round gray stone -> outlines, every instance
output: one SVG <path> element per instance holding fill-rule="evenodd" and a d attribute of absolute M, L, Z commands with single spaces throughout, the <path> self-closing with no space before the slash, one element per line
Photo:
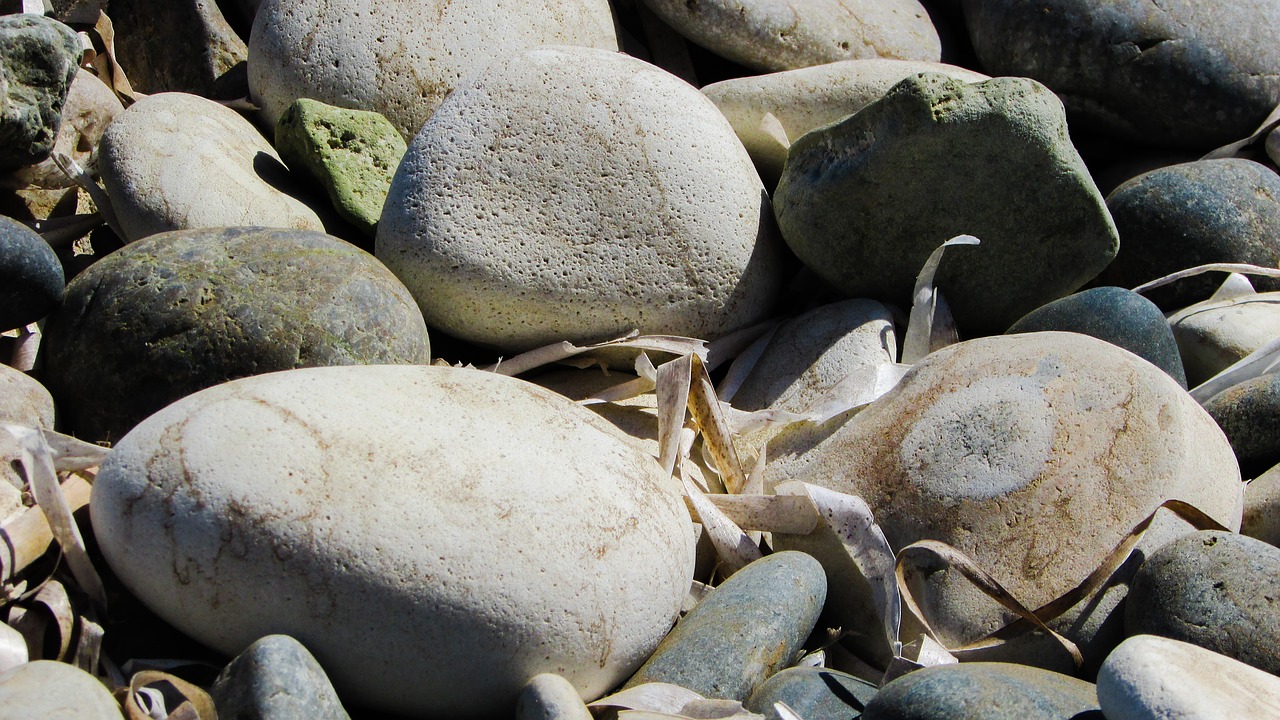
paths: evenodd
<path fill-rule="evenodd" d="M 863 720 L 1072 720 L 1098 710 L 1097 692 L 1093 684 L 1066 675 L 1017 664 L 980 662 L 934 666 L 912 672 L 887 684 L 870 700 L 862 716 Z"/>
<path fill-rule="evenodd" d="M 827 668 L 813 667 L 792 667 L 776 673 L 755 690 L 744 705 L 748 710 L 763 715 L 769 720 L 780 720 L 774 703 L 782 702 L 802 718 L 856 720 L 878 689 L 875 685 L 848 674 Z"/>
<path fill-rule="evenodd" d="M 294 638 L 284 635 L 269 635 L 256 641 L 224 668 L 209 691 L 221 717 L 261 720 L 350 720 L 323 669 L 307 649 Z"/>
<path fill-rule="evenodd" d="M 1270 373 L 1240 383 L 1217 394 L 1204 403 L 1205 408 L 1223 430 L 1229 440 L 1246 477 L 1253 477 L 1280 461 L 1280 374 Z"/>
<path fill-rule="evenodd" d="M 63 267 L 54 251 L 42 237 L 29 227 L 9 217 L 0 216 L 0 329 L 6 330 L 22 327 L 45 317 L 56 307 L 61 297 L 65 283 Z"/>
<path fill-rule="evenodd" d="M 516 709 L 516 720 L 591 720 L 593 716 L 572 684 L 561 676 L 549 673 L 544 673 L 533 677 L 521 692 Z"/>
<path fill-rule="evenodd" d="M 121 720 L 120 707 L 102 682 L 88 673 L 70 664 L 45 660 L 37 660 L 19 666 L 0 675 L 0 720 L 28 720 L 34 718 L 45 720 Z"/>
<path fill-rule="evenodd" d="M 61 113 L 71 84 L 77 72 L 83 49 L 80 39 L 73 29 L 55 20 L 32 12 L 0 16 L 0 167 L 12 168 L 35 164 L 45 159 L 52 150 L 61 122 Z"/>

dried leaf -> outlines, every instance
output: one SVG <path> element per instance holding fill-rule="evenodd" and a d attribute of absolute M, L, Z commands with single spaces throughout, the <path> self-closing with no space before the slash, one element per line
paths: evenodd
<path fill-rule="evenodd" d="M 1258 293 L 1247 276 L 1234 272 L 1229 274 L 1224 282 L 1214 294 L 1204 302 L 1208 303 L 1222 302 L 1255 295 Z"/>
<path fill-rule="evenodd" d="M 1223 146 L 1212 151 L 1201 158 L 1203 160 L 1238 157 L 1241 150 L 1263 138 L 1280 125 L 1280 106 L 1277 106 L 1251 135 L 1241 140 Z"/>
<path fill-rule="evenodd" d="M 746 710 L 739 701 L 723 699 L 701 698 L 689 702 L 680 710 L 679 717 L 695 720 L 764 720 L 764 717 Z"/>
<path fill-rule="evenodd" d="M 803 718 L 785 703 L 780 701 L 774 703 L 774 709 L 780 720 L 803 720 Z"/>
<path fill-rule="evenodd" d="M 693 338 L 659 335 L 640 336 L 637 330 L 621 337 L 596 344 L 581 346 L 565 341 L 538 348 L 497 363 L 484 369 L 502 375 L 515 376 L 552 363 L 561 362 L 584 353 L 605 349 L 632 349 L 681 355 L 688 354 L 706 355 L 707 349 L 705 341 Z"/>
<path fill-rule="evenodd" d="M 785 426 L 800 422 L 811 421 L 812 415 L 796 413 L 779 409 L 768 408 L 755 411 L 745 411 L 737 409 L 721 400 L 720 408 L 731 436 L 746 436 L 776 426 Z"/>
<path fill-rule="evenodd" d="M 882 686 L 904 675 L 926 667 L 959 663 L 958 659 L 946 650 L 942 645 L 926 635 L 921 635 L 910 643 L 903 645 L 901 654 L 894 657 L 879 683 Z"/>
<path fill-rule="evenodd" d="M 714 547 L 724 569 L 721 574 L 726 578 L 762 556 L 759 548 L 746 533 L 715 506 L 703 492 L 682 473 L 682 479 L 687 497 Z"/>
<path fill-rule="evenodd" d="M 692 356 L 692 374 L 688 405 L 692 417 L 702 433 L 704 446 L 711 454 L 717 470 L 730 493 L 742 492 L 746 483 L 746 477 L 730 432 L 703 360 L 696 356 Z"/>
<path fill-rule="evenodd" d="M 946 248 L 961 245 L 979 245 L 981 240 L 970 235 L 959 235 L 943 243 L 931 253 L 917 277 L 913 293 L 913 302 L 902 354 L 901 362 L 905 364 L 913 364 L 927 355 L 932 349 L 935 317 L 937 313 L 937 293 L 934 286 L 935 276 L 943 257 Z"/>
<path fill-rule="evenodd" d="M 1182 270 L 1148 282 L 1133 288 L 1133 292 L 1140 294 L 1149 290 L 1173 283 L 1179 280 L 1209 272 L 1223 272 L 1270 277 L 1280 277 L 1280 269 L 1241 263 L 1211 263 Z"/>
<path fill-rule="evenodd" d="M 706 495 L 707 500 L 719 510 L 722 514 L 744 530 L 800 535 L 807 535 L 822 521 L 813 503 L 806 495 L 727 495 Z M 701 522 L 697 509 L 690 498 L 685 498 L 694 522 Z"/>
<path fill-rule="evenodd" d="M 642 710 L 667 713 L 676 713 L 691 701 L 701 699 L 701 695 L 693 691 L 677 685 L 664 683 L 647 683 L 626 689 L 588 704 L 588 708 L 619 708 L 629 710 Z"/>
<path fill-rule="evenodd" d="M 158 671 L 143 671 L 134 675 L 127 688 L 121 688 L 124 696 L 121 701 L 127 720 L 150 720 L 153 716 L 148 711 L 149 707 L 155 707 L 149 703 L 145 704 L 142 698 L 149 695 L 147 689 L 151 686 L 166 683 L 185 700 L 172 712 L 161 716 L 178 720 L 180 711 L 187 713 L 186 717 L 196 720 L 217 720 L 217 713 L 211 698 L 204 690 L 178 677 Z M 183 711 L 183 707 L 188 705 L 190 709 Z"/>
<path fill-rule="evenodd" d="M 101 648 L 104 635 L 104 631 L 101 625 L 81 615 L 78 619 L 78 642 L 71 661 L 74 665 L 91 674 L 97 674 L 101 656 Z"/>
<path fill-rule="evenodd" d="M 691 385 L 693 354 L 687 354 L 663 364 L 656 369 L 656 389 L 658 416 L 658 429 L 659 461 L 665 473 L 669 475 L 674 473 L 680 454 L 681 436 Z"/>
<path fill-rule="evenodd" d="M 1280 338 L 1276 338 L 1225 369 L 1190 391 L 1190 396 L 1202 405 L 1219 393 L 1233 386 L 1271 372 L 1280 362 Z"/>
<path fill-rule="evenodd" d="M 29 658 L 27 643 L 22 633 L 7 624 L 0 624 L 0 673 L 4 673 L 13 668 L 28 662 Z"/>
<path fill-rule="evenodd" d="M 54 539 L 53 532 L 42 507 L 34 507 L 26 510 L 0 528 L 0 541 L 3 545 L 0 555 L 0 583 L 7 583 L 46 553 Z M 73 474 L 62 486 L 62 490 L 72 513 L 87 505 L 90 497 L 91 486 L 82 478 Z"/>
<path fill-rule="evenodd" d="M 764 333 L 768 332 L 781 323 L 777 320 L 766 320 L 755 325 L 735 331 L 706 344 L 707 351 L 704 357 L 708 371 L 714 371 L 725 362 L 738 356 Z"/>
<path fill-rule="evenodd" d="M 816 424 L 822 424 L 847 411 L 870 404 L 892 390 L 910 369 L 910 365 L 899 363 L 887 363 L 878 365 L 864 366 L 852 372 L 814 401 L 806 413 L 810 421 Z"/>
<path fill-rule="evenodd" d="M 124 241 L 130 237 L 125 233 L 112 207 L 110 199 L 106 193 L 93 179 L 75 160 L 63 153 L 55 152 L 51 156 L 56 165 L 74 182 L 88 193 L 100 213 L 114 233 Z"/>
<path fill-rule="evenodd" d="M 18 632 L 23 637 L 29 659 L 34 660 L 46 659 L 44 655 L 44 641 L 50 618 L 47 613 L 31 610 L 18 606 L 14 606 L 9 609 L 8 625 Z"/>
<path fill-rule="evenodd" d="M 43 606 L 51 617 L 58 632 L 58 648 L 54 659 L 65 662 L 69 657 L 70 644 L 77 621 L 70 599 L 65 588 L 59 581 L 49 581 L 42 586 L 33 599 L 34 603 Z"/>
<path fill-rule="evenodd" d="M 105 12 L 99 11 L 93 32 L 101 42 L 102 50 L 95 58 L 93 68 L 101 79 L 110 87 L 126 108 L 145 96 L 133 89 L 125 74 L 124 70 L 117 61 L 114 43 L 114 26 Z"/>
<path fill-rule="evenodd" d="M 772 327 L 749 345 L 735 357 L 720 385 L 717 389 L 717 394 L 723 402 L 731 402 L 737 391 L 749 376 L 781 325 L 779 324 Z"/>
<path fill-rule="evenodd" d="M 763 135 L 773 141 L 784 156 L 789 150 L 791 143 L 785 128 L 777 117 L 772 112 L 766 112 L 762 117 L 759 125 L 759 129 Z"/>
<path fill-rule="evenodd" d="M 88 214 L 79 214 L 65 217 L 51 218 L 41 221 L 37 221 L 32 224 L 34 230 L 55 250 L 67 247 L 104 223 L 102 215 L 96 212 Z"/>

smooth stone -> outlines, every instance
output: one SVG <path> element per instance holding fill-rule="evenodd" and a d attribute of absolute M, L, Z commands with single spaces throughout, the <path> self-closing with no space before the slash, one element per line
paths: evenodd
<path fill-rule="evenodd" d="M 973 85 L 939 74 L 920 74 L 897 83 L 884 97 L 843 121 L 809 133 L 794 144 L 773 200 L 783 238 L 808 268 L 848 296 L 873 298 L 909 307 L 915 281 L 928 256 L 943 242 L 962 233 L 979 237 L 983 245 L 949 251 L 936 279 L 963 334 L 999 333 L 1029 311 L 1078 289 L 1105 267 L 1115 255 L 1119 241 L 1103 200 L 1069 139 L 1061 103 L 1046 87 L 1026 78 L 998 78 Z"/>
<path fill-rule="evenodd" d="M 1280 164 L 1280 138 L 1280 134 L 1273 130 L 1267 136 L 1264 145 L 1265 152 L 1272 163 Z"/>
<path fill-rule="evenodd" d="M 372 238 L 394 173 L 406 150 L 406 142 L 385 117 L 375 112 L 343 109 L 308 99 L 298 99 L 285 111 L 275 129 L 275 146 L 283 161 L 294 171 L 310 177 L 324 188 L 339 215 Z"/>
<path fill-rule="evenodd" d="M 732 2 L 725 0 L 644 0 L 646 6 L 682 35 L 718 55 L 750 68 L 768 71 L 790 70 L 845 60 L 878 57 L 937 62 L 941 55 L 941 43 L 927 12 L 918 0 L 812 0 L 802 3 L 759 0 Z"/>
<path fill-rule="evenodd" d="M 297 198 L 290 175 L 274 149 L 249 122 L 234 111 L 209 99 L 182 93 L 162 93 L 144 98 L 116 117 L 104 133 L 99 144 L 99 166 L 103 181 L 128 242 L 165 231 L 232 226 L 260 226 L 324 231 L 324 226 L 316 212 Z"/>
<path fill-rule="evenodd" d="M 1275 605 L 1280 596 L 1280 548 L 1244 535 L 1214 531 L 1203 531 L 1173 540 L 1148 557 L 1131 582 L 1124 621 L 1127 635 L 1156 635 L 1194 644 L 1254 666 L 1273 675 L 1280 671 L 1280 608 Z"/>
<path fill-rule="evenodd" d="M 638 328 L 644 334 L 671 334 L 710 339 L 753 323 L 769 312 L 782 287 L 783 250 L 777 242 L 768 198 L 747 153 L 715 106 L 686 82 L 647 63 L 625 55 L 584 48 L 542 48 L 516 54 L 471 77 L 446 100 L 413 140 L 392 181 L 376 240 L 376 255 L 409 286 L 430 325 L 465 340 L 511 353 L 565 340 L 580 342 L 613 338 Z"/>
<path fill-rule="evenodd" d="M 1162 369 L 1184 388 L 1188 386 L 1177 343 L 1164 315 L 1156 305 L 1144 297 L 1124 288 L 1106 286 L 1089 289 L 1049 303 L 1025 315 L 1009 328 L 1008 334 L 1044 331 L 1060 331 L 1081 333 L 1106 341 L 1133 353 Z"/>
<path fill-rule="evenodd" d="M 650 655 L 674 622 L 691 582 L 695 548 L 679 486 L 655 461 L 622 443 L 602 420 L 574 403 L 524 381 L 472 369 L 386 365 L 310 368 L 235 380 L 182 399 L 143 422 L 116 445 L 94 482 L 91 506 L 94 529 L 106 560 L 126 587 L 160 617 L 208 647 L 233 655 L 264 634 L 285 633 L 301 641 L 325 668 L 345 702 L 398 715 L 471 718 L 510 717 L 527 679 L 545 671 L 563 675 L 589 700 L 622 682 Z"/>
<path fill-rule="evenodd" d="M 532 678 L 522 691 L 518 699 L 515 716 L 516 720 L 592 720 L 593 716 L 572 684 L 558 674 L 544 673 Z"/>
<path fill-rule="evenodd" d="M 873 300 L 853 299 L 822 306 L 786 322 L 777 329 L 747 378 L 732 396 L 731 403 L 735 408 L 751 411 L 769 407 L 794 412 L 804 412 L 825 393 L 850 374 L 861 368 L 892 363 L 896 360 L 897 344 L 892 315 L 887 307 Z"/>
<path fill-rule="evenodd" d="M 1097 686 L 1099 704 L 1107 720 L 1194 720 L 1280 717 L 1280 678 L 1198 646 L 1166 638 L 1142 635 L 1128 639 L 1109 656 L 1099 672 Z"/>
<path fill-rule="evenodd" d="M 52 396 L 40 383 L 30 376 L 7 365 L 0 364 L 0 424 L 15 424 L 30 427 L 54 429 L 55 408 Z M 0 427 L 0 521 L 24 508 L 21 491 L 25 484 L 23 477 L 12 464 L 21 457 L 22 447 L 18 440 Z"/>
<path fill-rule="evenodd" d="M 1169 323 L 1179 347 L 1189 384 L 1193 387 L 1202 383 L 1280 336 L 1280 292 L 1250 294 L 1223 300 L 1212 299 L 1190 306 L 1171 315 Z"/>
<path fill-rule="evenodd" d="M 8 217 L 0 216 L 0 331 L 23 327 L 45 317 L 56 308 L 61 298 L 65 283 L 63 267 L 55 252 L 43 238 L 28 226 Z"/>
<path fill-rule="evenodd" d="M 116 31 L 115 40 L 118 61 L 126 68 L 131 85 L 142 93 L 180 92 L 227 100 L 244 97 L 247 93 L 246 63 L 248 56 L 247 46 L 227 21 L 218 3 L 205 0 L 167 0 L 158 4 L 151 0 L 111 0 L 110 9 Z"/>
<path fill-rule="evenodd" d="M 780 177 L 790 146 L 806 133 L 852 115 L 881 97 L 900 81 L 923 71 L 944 74 L 965 82 L 981 82 L 991 78 L 980 73 L 955 66 L 934 62 L 876 58 L 833 62 L 817 66 L 756 76 L 730 79 L 703 87 L 702 92 L 715 103 L 731 124 L 764 178 L 772 185 Z"/>
<path fill-rule="evenodd" d="M 123 112 L 123 105 L 108 85 L 87 70 L 80 69 L 71 84 L 61 114 L 61 125 L 54 142 L 54 152 L 65 154 L 90 173 L 96 171 L 96 159 L 93 154 L 104 131 L 118 113 Z M 51 157 L 34 165 L 17 169 L 0 179 L 0 184 L 18 187 L 32 186 L 51 189 L 72 187 L 75 183 L 59 167 Z"/>
<path fill-rule="evenodd" d="M 1250 160 L 1229 158 L 1190 162 L 1154 170 L 1122 184 L 1107 197 L 1107 205 L 1123 240 L 1122 249 L 1101 277 L 1102 282 L 1130 288 L 1186 268 L 1212 263 L 1248 263 L 1275 268 L 1280 261 L 1280 179 L 1273 170 Z M 1210 297 L 1222 282 L 1224 273 L 1208 273 L 1143 293 L 1165 311 L 1180 309 Z M 1260 291 L 1280 291 L 1280 279 L 1256 277 L 1250 279 Z"/>
<path fill-rule="evenodd" d="M 430 362 L 429 337 L 420 313 L 404 286 L 372 256 L 339 239 L 316 232 L 254 228 L 218 228 L 165 233 L 132 243 L 93 264 L 69 284 L 62 307 L 48 319 L 44 334 L 45 376 L 67 426 L 85 438 L 115 440 L 156 410 L 186 395 L 231 379 L 299 367 L 356 364 L 420 364 Z"/>
<path fill-rule="evenodd" d="M 1243 0 L 1225 5 L 1208 5 L 1198 0 L 1052 0 L 1035 4 L 1015 0 L 963 0 L 970 37 L 982 68 L 993 75 L 1029 76 L 1052 88 L 1083 125 L 1131 140 L 1205 151 L 1250 136 L 1280 99 L 1280 49 L 1273 40 L 1280 31 L 1280 5 L 1274 0 Z"/>
<path fill-rule="evenodd" d="M 1266 542 L 1274 546 L 1280 547 L 1280 464 L 1273 467 L 1248 483 L 1245 488 L 1243 518 L 1241 524 L 1241 534 Z"/>
<path fill-rule="evenodd" d="M 301 96 L 338 106 L 379 112 L 392 122 L 406 140 L 413 138 L 439 105 L 464 78 L 509 55 L 544 45 L 578 45 L 613 51 L 620 49 L 610 6 L 606 0 L 544 0 L 511 4 L 488 0 L 460 3 L 414 0 L 392 3 L 370 3 L 365 0 L 263 0 L 258 8 L 249 43 L 249 84 L 253 100 L 260 106 L 267 122 L 273 127 L 288 106 Z"/>
<path fill-rule="evenodd" d="M 1081 720 L 1092 717 L 1098 718 L 1098 697 L 1093 684 L 1066 675 L 1017 664 L 978 662 L 935 666 L 912 672 L 887 684 L 871 699 L 862 715 L 863 720 Z"/>
<path fill-rule="evenodd" d="M 1040 607 L 1079 585 L 1128 532 L 1168 498 L 1189 502 L 1227 527 L 1239 528 L 1243 489 L 1232 449 L 1210 416 L 1163 371 L 1114 345 L 1076 333 L 1045 332 L 982 338 L 948 346 L 919 361 L 893 390 L 856 414 L 841 416 L 821 426 L 800 425 L 782 433 L 767 448 L 766 489 L 794 479 L 863 497 L 892 547 L 901 548 L 925 538 L 947 543 L 969 556 L 1027 607 Z M 908 586 L 945 647 L 957 647 L 981 638 L 1015 618 L 957 574 L 920 560 L 907 566 Z M 1121 640 L 1123 616 L 1115 610 L 1143 554 L 1191 530 L 1184 521 L 1162 510 L 1139 545 L 1134 560 L 1121 567 L 1100 590 L 1048 624 L 1081 647 L 1087 673 Z M 829 622 L 858 632 L 844 641 L 868 661 L 887 661 L 888 651 L 864 578 L 837 576 L 848 563 L 841 544 L 821 546 L 808 537 L 775 534 L 775 547 L 790 548 L 807 543 L 829 569 Z M 1064 649 L 1042 634 L 1022 635 L 974 659 L 1013 661 L 1070 672 L 1072 663 Z M 923 632 L 904 617 L 903 638 Z"/>
<path fill-rule="evenodd" d="M 0 720 L 29 720 L 33 718 L 44 720 L 122 720 L 120 707 L 102 682 L 88 673 L 70 664 L 45 660 L 37 660 L 19 666 L 0 675 Z"/>
<path fill-rule="evenodd" d="M 778 552 L 751 563 L 720 584 L 691 611 L 685 615 L 625 686 L 632 687 L 653 681 L 679 685 L 709 698 L 744 701 L 770 676 L 795 662 L 816 622 L 826 597 L 827 585 L 824 569 L 812 556 L 796 552 Z"/>
<path fill-rule="evenodd" d="M 77 72 L 83 48 L 79 36 L 69 27 L 55 20 L 31 13 L 0 16 L 0 167 L 13 168 L 35 164 L 47 158 L 52 150 L 61 122 L 61 113 L 71 84 Z"/>
<path fill-rule="evenodd" d="M 224 668 L 209 691 L 220 717 L 259 720 L 350 720 L 324 670 L 306 648 L 294 638 L 284 635 L 269 635 L 256 641 Z"/>
<path fill-rule="evenodd" d="M 1205 408 L 1223 430 L 1231 444 L 1244 474 L 1249 478 L 1280 462 L 1280 374 L 1270 373 L 1237 384 L 1215 395 L 1203 404 Z"/>
<path fill-rule="evenodd" d="M 776 673 L 755 690 L 744 704 L 747 710 L 763 715 L 769 720 L 780 720 L 774 704 L 781 701 L 803 718 L 839 718 L 843 720 L 857 720 L 868 702 L 879 689 L 872 684 L 848 674 L 827 668 L 811 667 L 792 667 Z"/>

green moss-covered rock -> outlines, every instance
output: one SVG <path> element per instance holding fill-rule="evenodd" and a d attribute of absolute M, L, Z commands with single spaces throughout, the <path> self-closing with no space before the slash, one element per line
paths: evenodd
<path fill-rule="evenodd" d="M 67 286 L 63 306 L 49 318 L 44 341 L 46 381 L 71 429 L 86 438 L 115 439 L 152 413 L 188 394 L 235 378 L 300 367 L 333 365 L 424 363 L 430 361 L 427 329 L 417 306 L 402 284 L 370 255 L 345 242 L 319 232 L 260 228 L 210 228 L 163 233 L 137 241 L 95 263 Z"/>
<path fill-rule="evenodd" d="M 25 13 L 0 17 L 0 167 L 12 168 L 35 164 L 49 156 L 61 123 L 61 111 L 72 81 L 76 74 L 82 52 L 81 41 L 73 29 L 59 22 L 39 15 Z"/>
<path fill-rule="evenodd" d="M 377 112 L 343 109 L 308 99 L 299 99 L 290 105 L 276 124 L 275 145 L 283 160 L 292 170 L 306 174 L 323 186 L 338 213 L 371 237 L 382 211 L 393 175 L 406 149 L 406 143 L 394 126 Z"/>

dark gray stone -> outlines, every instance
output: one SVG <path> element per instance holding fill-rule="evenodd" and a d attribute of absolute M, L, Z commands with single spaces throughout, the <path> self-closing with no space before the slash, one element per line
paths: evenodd
<path fill-rule="evenodd" d="M 1122 240 L 1121 251 L 1100 278 L 1108 284 L 1129 287 L 1193 266 L 1219 262 L 1250 263 L 1275 268 L 1280 260 L 1280 176 L 1265 166 L 1249 160 L 1231 158 L 1182 163 L 1148 172 L 1120 185 L 1106 201 Z M 1225 273 L 1207 273 L 1144 293 L 1165 311 L 1177 310 L 1209 297 L 1225 279 Z M 1280 280 L 1253 276 L 1251 280 L 1260 292 L 1280 290 Z"/>
<path fill-rule="evenodd" d="M 780 720 L 774 705 L 778 702 L 784 703 L 801 717 L 807 720 L 857 720 L 865 707 L 878 690 L 876 686 L 851 675 L 826 668 L 797 667 L 786 669 L 772 676 L 753 693 L 744 705 L 750 711 L 764 715 L 769 720 Z"/>
<path fill-rule="evenodd" d="M 42 237 L 25 225 L 8 217 L 0 216 L 0 331 L 24 326 L 48 315 L 59 302 L 65 283 L 63 268 L 53 250 Z"/>
<path fill-rule="evenodd" d="M 979 237 L 983 245 L 948 252 L 937 278 L 963 334 L 999 333 L 1027 312 L 1076 290 L 1102 270 L 1117 252 L 1118 240 L 1103 200 L 1068 137 L 1062 105 L 1046 87 L 1026 78 L 999 78 L 970 85 L 939 74 L 921 74 L 898 83 L 884 97 L 844 121 L 810 132 L 793 144 L 775 196 L 775 208 L 784 239 L 810 269 L 844 293 L 909 306 L 916 278 L 928 256 L 943 242 L 962 233 Z"/>
<path fill-rule="evenodd" d="M 429 340 L 421 313 L 403 285 L 372 256 L 337 238 L 313 231 L 258 228 L 207 228 L 161 233 L 130 244 L 92 265 L 68 285 L 61 308 L 48 319 L 44 339 L 46 379 L 64 420 L 82 437 L 114 440 L 155 411 L 188 394 L 235 378 L 300 367 L 357 364 L 429 363 Z"/>
<path fill-rule="evenodd" d="M 1142 357 L 1166 372 L 1186 389 L 1187 383 L 1177 343 L 1162 312 L 1153 302 L 1127 289 L 1107 286 L 1094 288 L 1051 302 L 1029 313 L 1013 324 L 1007 332 L 1011 334 L 1044 331 L 1063 331 L 1080 333 L 1106 341 Z"/>
<path fill-rule="evenodd" d="M 1273 675 L 1280 674 L 1280 548 L 1247 536 L 1227 532 L 1203 531 L 1173 540 L 1151 555 L 1134 576 L 1126 602 L 1125 625 L 1126 635 L 1156 635 L 1191 643 L 1254 666 Z"/>
<path fill-rule="evenodd" d="M 1238 384 L 1219 393 L 1203 405 L 1225 433 L 1246 477 L 1252 477 L 1280 461 L 1280 374 L 1270 373 Z"/>
<path fill-rule="evenodd" d="M 645 663 L 627 683 L 628 687 L 650 682 L 663 682 L 682 686 L 709 698 L 745 701 L 760 684 L 777 671 L 793 663 L 816 622 L 826 597 L 826 577 L 823 568 L 813 557 L 796 551 L 771 554 L 741 569 L 712 592 L 677 624 Z"/>
<path fill-rule="evenodd" d="M 61 123 L 61 112 L 82 54 L 82 43 L 73 29 L 55 20 L 32 14 L 0 16 L 0 148 L 0 167 L 13 168 L 36 164 L 49 156 Z"/>
<path fill-rule="evenodd" d="M 327 675 L 306 647 L 293 638 L 285 635 L 270 635 L 256 641 L 225 667 L 210 691 L 219 715 L 223 720 L 350 720 Z"/>
<path fill-rule="evenodd" d="M 110 13 L 116 32 L 117 55 L 135 89 L 143 93 L 182 92 L 220 99 L 233 99 L 248 96 L 247 65 L 247 46 L 223 16 L 220 4 L 209 0 L 111 0 Z"/>
<path fill-rule="evenodd" d="M 1062 98 L 1075 122 L 1122 137 L 1149 143 L 1207 150 L 1250 135 L 1280 99 L 1280 46 L 1274 40 L 1280 33 L 1280 4 L 1275 0 L 1237 0 L 1226 4 L 1193 0 L 963 0 L 971 40 L 984 70 L 993 75 L 1028 76 L 1046 84 Z"/>
<path fill-rule="evenodd" d="M 912 672 L 885 685 L 868 704 L 862 720 L 1087 720 L 1101 720 L 1095 686 L 1090 683 L 1051 671 L 1017 664 L 975 662 L 931 667 Z"/>

